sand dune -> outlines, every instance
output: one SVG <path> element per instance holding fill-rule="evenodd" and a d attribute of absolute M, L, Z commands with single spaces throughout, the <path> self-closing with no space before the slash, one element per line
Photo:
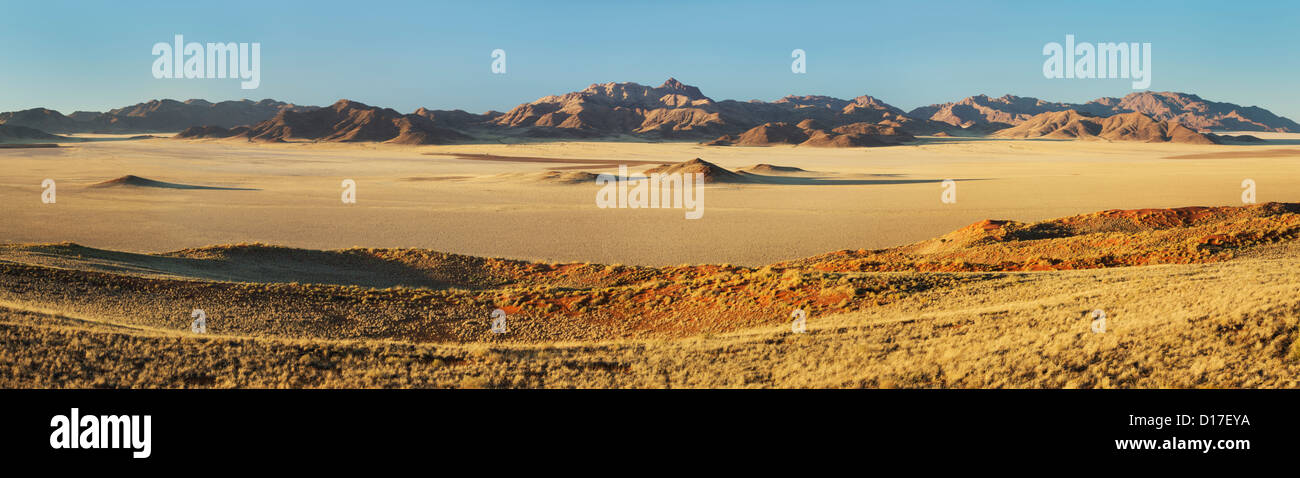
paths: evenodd
<path fill-rule="evenodd" d="M 900 184 L 930 182 L 938 182 L 940 179 L 898 179 L 867 175 L 843 175 L 810 172 L 796 167 L 762 164 L 733 171 L 701 159 L 696 158 L 685 162 L 661 164 L 638 173 L 630 171 L 628 179 L 634 181 L 646 178 L 653 174 L 703 174 L 705 184 L 721 184 L 736 186 L 749 184 L 758 185 L 845 185 Z M 627 164 L 605 164 L 598 160 L 572 160 L 544 158 L 514 158 L 504 159 L 495 157 L 489 160 L 532 162 L 548 164 L 585 161 L 574 166 L 560 167 L 538 173 L 507 173 L 483 177 L 461 176 L 431 177 L 407 177 L 404 181 L 458 181 L 471 180 L 574 185 L 594 185 L 599 173 L 576 170 L 589 167 L 604 168 L 610 174 L 616 172 L 618 167 Z M 632 163 L 646 163 L 635 161 L 628 161 Z"/>
<path fill-rule="evenodd" d="M 136 188 L 152 188 L 173 189 L 196 190 L 228 190 L 251 191 L 257 189 L 247 188 L 204 186 L 191 185 L 158 181 L 133 175 L 127 175 L 93 184 L 89 187 L 98 188 L 129 187 Z"/>
<path fill-rule="evenodd" d="M 754 182 L 756 178 L 743 174 L 739 174 L 699 158 L 695 158 L 686 162 L 674 164 L 666 164 L 645 170 L 643 174 L 647 175 L 654 174 L 677 175 L 702 175 L 704 183 L 743 183 Z"/>
<path fill-rule="evenodd" d="M 885 177 L 870 175 L 840 175 L 808 172 L 796 167 L 777 166 L 765 164 L 758 165 L 749 170 L 743 169 L 732 171 L 701 159 L 697 158 L 686 162 L 669 165 L 664 165 L 644 171 L 643 176 L 655 173 L 664 174 L 702 174 L 706 184 L 748 185 L 764 185 L 811 186 L 818 185 L 829 186 L 836 185 L 840 186 L 929 183 L 940 183 L 942 179 L 909 179 Z"/>
<path fill-rule="evenodd" d="M 548 183 L 569 184 L 590 184 L 594 182 L 598 176 L 597 174 L 584 171 L 558 171 L 552 170 L 533 176 L 536 181 Z"/>
<path fill-rule="evenodd" d="M 421 182 L 432 181 L 454 181 L 472 179 L 474 176 L 463 176 L 448 175 L 446 176 L 417 176 L 402 178 L 403 181 Z"/>
<path fill-rule="evenodd" d="M 794 166 L 781 166 L 763 163 L 739 169 L 741 171 L 753 174 L 768 175 L 795 175 L 816 174 Z"/>

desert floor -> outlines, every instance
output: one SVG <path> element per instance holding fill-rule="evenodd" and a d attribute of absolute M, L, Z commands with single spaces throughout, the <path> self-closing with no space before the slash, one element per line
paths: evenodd
<path fill-rule="evenodd" d="M 890 247 L 931 238 L 983 219 L 1040 220 L 1108 209 L 1241 204 L 1242 180 L 1256 181 L 1258 201 L 1300 201 L 1300 135 L 1266 135 L 1271 143 L 1247 146 L 1208 146 L 1120 143 L 930 138 L 918 145 L 886 148 L 707 147 L 692 143 L 577 142 L 404 147 L 354 144 L 253 144 L 223 141 L 198 142 L 167 139 L 74 143 L 58 149 L 1 149 L 0 204 L 4 204 L 0 241 L 22 243 L 72 241 L 84 245 L 124 251 L 157 252 L 216 244 L 258 242 L 315 249 L 353 247 L 412 247 L 481 256 L 550 261 L 662 265 L 690 263 L 766 264 L 842 249 Z M 705 217 L 687 221 L 681 209 L 598 209 L 595 204 L 596 184 L 552 184 L 536 177 L 553 167 L 602 172 L 602 168 L 565 164 L 468 160 L 426 153 L 485 153 L 503 156 L 677 162 L 698 157 L 732 170 L 762 163 L 813 170 L 823 182 L 813 185 L 713 185 L 705 189 Z M 87 187 L 125 174 L 180 184 L 250 188 L 254 191 Z M 346 205 L 340 201 L 342 179 L 356 180 L 358 204 Z M 47 178 L 56 180 L 57 204 L 41 204 L 41 182 Z M 957 204 L 941 203 L 941 180 L 957 180 Z M 1173 156 L 1252 152 L 1262 157 L 1168 159 Z"/>
<path fill-rule="evenodd" d="M 76 143 L 57 149 L 1 149 L 0 203 L 0 387 L 1139 387 L 1300 387 L 1300 224 L 1300 135 L 1263 135 L 1266 145 L 1226 146 L 928 138 L 915 146 L 869 149 L 703 147 L 692 143 L 585 142 L 432 146 L 274 144 L 159 139 Z M 686 221 L 681 210 L 600 210 L 594 204 L 595 185 L 552 182 L 541 177 L 550 168 L 604 172 L 590 164 L 455 159 L 457 153 L 658 163 L 701 158 L 733 170 L 762 163 L 812 170 L 819 184 L 714 185 L 707 187 L 704 219 Z M 128 174 L 171 183 L 249 189 L 205 190 L 91 185 Z M 1100 213 L 1109 209 L 1241 206 L 1242 179 L 1254 179 L 1259 202 L 1260 206 Z M 958 180 L 958 203 L 942 204 L 940 180 Z M 509 313 L 509 333 L 490 333 L 491 310 Z M 357 181 L 358 204 L 339 201 L 343 178 Z M 57 203 L 41 204 L 41 180 L 57 180 Z M 790 312 L 807 311 L 807 333 L 792 334 Z M 207 314 L 207 334 L 189 332 L 194 308 Z M 1088 314 L 1100 308 L 1108 317 L 1100 334 Z"/>

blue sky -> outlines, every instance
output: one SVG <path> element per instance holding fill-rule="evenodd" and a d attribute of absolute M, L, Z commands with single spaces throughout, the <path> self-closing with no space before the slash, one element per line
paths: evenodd
<path fill-rule="evenodd" d="M 156 98 L 225 100 L 270 98 L 302 104 L 328 104 L 342 97 L 409 112 L 421 106 L 472 111 L 501 110 L 546 95 L 582 89 L 593 82 L 626 81 L 657 85 L 672 75 L 715 99 L 772 100 L 788 94 L 818 94 L 849 98 L 867 93 L 904 109 L 980 94 L 1010 94 L 1073 102 L 1132 93 L 1129 79 L 1066 80 L 1042 77 L 1043 45 L 1074 34 L 1080 42 L 1152 42 L 1153 90 L 1193 92 L 1209 99 L 1263 107 L 1300 121 L 1300 60 L 1295 33 L 1300 22 L 1300 2 L 1015 1 L 705 2 L 504 2 L 288 1 L 158 2 L 4 2 L 0 17 L 0 112 L 42 106 L 64 111 L 108 109 Z M 261 42 L 262 83 L 257 90 L 241 90 L 236 79 L 153 79 L 151 45 L 170 41 L 175 33 L 197 42 Z M 790 52 L 797 47 L 808 52 L 807 74 L 790 73 Z M 509 68 L 505 76 L 490 73 L 491 50 L 505 49 Z"/>

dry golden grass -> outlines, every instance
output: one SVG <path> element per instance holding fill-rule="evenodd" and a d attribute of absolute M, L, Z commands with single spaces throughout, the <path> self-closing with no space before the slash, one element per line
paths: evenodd
<path fill-rule="evenodd" d="M 1300 371 L 1295 342 L 1300 311 L 1300 283 L 1295 260 L 1250 259 L 1219 264 L 1054 272 L 1008 273 L 991 282 L 926 294 L 872 312 L 810 318 L 808 334 L 795 335 L 782 325 L 691 338 L 526 344 L 426 344 L 373 340 L 332 340 L 192 334 L 152 329 L 139 330 L 11 309 L 0 310 L 0 385 L 7 387 L 1060 387 L 1296 387 Z M 1106 309 L 1110 318 L 1105 334 L 1093 334 L 1084 313 L 1098 306 Z"/>
<path fill-rule="evenodd" d="M 1238 208 L 1106 212 L 1032 224 L 982 223 L 935 240 L 883 251 L 846 252 L 759 268 L 711 265 L 650 268 L 580 264 L 544 264 L 443 254 L 414 249 L 303 250 L 251 244 L 193 249 L 158 255 L 129 254 L 61 244 L 0 247 L 0 387 L 1133 387 L 1296 387 L 1300 382 L 1300 256 L 1295 205 L 1272 204 Z M 510 312 L 508 335 L 489 333 L 489 312 L 498 306 Z M 808 334 L 792 334 L 787 320 L 795 306 L 809 311 Z M 193 308 L 207 311 L 209 335 L 188 333 Z M 1091 333 L 1087 312 L 1103 308 L 1109 317 L 1105 333 Z M 867 261 L 884 264 L 885 273 L 860 266 Z M 1153 260 L 1093 260 L 1103 255 Z"/>

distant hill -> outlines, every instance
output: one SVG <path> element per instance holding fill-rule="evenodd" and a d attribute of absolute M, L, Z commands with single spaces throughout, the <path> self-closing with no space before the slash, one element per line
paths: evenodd
<path fill-rule="evenodd" d="M 776 144 L 800 144 L 809 139 L 810 129 L 783 122 L 765 123 L 750 129 L 737 136 L 725 135 L 707 144 L 717 146 L 735 145 L 750 146 L 764 146 Z"/>
<path fill-rule="evenodd" d="M 725 135 L 705 144 L 713 146 L 727 146 L 731 145 L 750 146 L 766 146 L 778 144 L 786 144 L 817 147 L 861 147 L 898 145 L 916 139 L 912 135 L 894 126 L 862 122 L 841 126 L 827 130 L 822 123 L 811 119 L 806 119 L 796 125 L 782 122 L 761 124 L 738 135 Z"/>
<path fill-rule="evenodd" d="M 35 108 L 21 111 L 0 113 L 0 125 L 30 128 L 46 132 L 58 132 L 62 133 L 77 132 L 86 132 L 85 125 L 78 121 L 61 114 L 57 111 L 44 108 Z"/>
<path fill-rule="evenodd" d="M 712 134 L 731 129 L 723 111 L 697 88 L 671 78 L 659 87 L 650 87 L 632 83 L 616 83 L 594 84 L 581 91 L 555 96 L 548 96 L 515 107 L 494 120 L 494 124 L 508 128 L 526 128 L 544 130 L 534 135 L 579 137 L 596 135 L 643 134 L 653 133 L 657 136 L 670 136 Z"/>
<path fill-rule="evenodd" d="M 1276 115 L 1266 109 L 1255 106 L 1245 107 L 1230 103 L 1209 101 L 1192 94 L 1165 92 L 1141 92 L 1130 94 L 1118 100 L 1116 112 L 1131 111 L 1141 113 L 1159 121 L 1172 120 L 1196 130 L 1300 132 L 1300 124 L 1287 118 Z"/>
<path fill-rule="evenodd" d="M 1157 121 L 1141 113 L 1126 113 L 1104 117 L 1091 115 L 1072 110 L 1038 114 L 1013 127 L 996 132 L 992 136 L 1003 138 L 1037 138 L 1161 142 L 1200 144 L 1217 144 L 1216 138 L 1200 133 L 1172 120 Z"/>
<path fill-rule="evenodd" d="M 48 140 L 52 141 L 59 140 L 66 140 L 67 138 L 46 133 L 36 129 L 20 126 L 15 126 L 0 124 L 0 143 L 11 142 L 24 142 Z"/>
<path fill-rule="evenodd" d="M 466 112 L 462 110 L 431 110 L 422 107 L 413 112 L 414 115 L 421 116 L 433 121 L 439 126 L 460 129 L 467 129 L 482 126 L 490 123 L 504 114 L 498 111 L 491 111 L 481 114 L 477 114 Z"/>
<path fill-rule="evenodd" d="M 1122 98 L 1103 97 L 1084 104 L 1054 103 L 1032 98 L 1009 95 L 993 98 L 983 95 L 969 97 L 959 101 L 916 108 L 907 114 L 912 117 L 933 120 L 965 128 L 980 127 L 988 129 L 1003 128 L 1019 124 L 1042 113 L 1072 110 L 1097 116 L 1109 116 L 1128 113 L 1140 113 L 1158 121 L 1172 120 L 1196 130 L 1300 132 L 1300 124 L 1256 106 L 1245 107 L 1230 103 L 1207 101 L 1193 94 L 1169 92 L 1134 92 Z"/>
<path fill-rule="evenodd" d="M 0 113 L 0 124 L 28 127 L 55 133 L 139 133 L 180 131 L 193 126 L 214 126 L 229 127 L 260 122 L 271 118 L 282 111 L 302 111 L 316 108 L 295 105 L 267 99 L 255 102 L 250 100 L 228 101 L 213 103 L 199 99 L 193 99 L 182 102 L 163 98 L 100 113 L 80 111 L 67 115 L 43 107 L 20 111 Z"/>
<path fill-rule="evenodd" d="M 1099 117 L 1139 112 L 1157 121 L 1175 121 L 1193 130 L 1300 132 L 1300 124 L 1259 107 L 1209 101 L 1192 94 L 1167 92 L 1134 92 L 1122 98 L 1099 98 L 1083 104 L 1052 102 L 1030 97 L 977 95 L 955 102 L 925 106 L 906 112 L 867 94 L 848 100 L 827 96 L 787 96 L 771 102 L 723 100 L 717 102 L 703 94 L 700 89 L 671 78 L 657 88 L 631 83 L 596 83 L 583 90 L 540 99 L 520 105 L 490 122 L 510 129 L 529 128 L 529 136 L 562 137 L 594 137 L 614 135 L 633 135 L 669 138 L 707 138 L 722 135 L 738 136 L 746 131 L 766 124 L 785 123 L 792 126 L 809 119 L 818 123 L 820 130 L 861 123 L 891 126 L 909 134 L 942 135 L 983 135 L 1019 124 L 1041 113 L 1071 110 Z"/>
<path fill-rule="evenodd" d="M 1021 123 L 1029 118 L 1042 113 L 1068 110 L 1093 111 L 1080 105 L 1049 102 L 1035 98 L 1010 95 L 995 98 L 984 95 L 977 95 L 954 102 L 933 105 L 917 108 L 908 113 L 911 117 L 928 119 L 966 128 L 978 127 L 986 129 L 1004 128 Z"/>
<path fill-rule="evenodd" d="M 192 127 L 181 132 L 177 137 L 194 139 L 211 138 L 245 138 L 255 141 L 271 141 L 384 142 L 398 144 L 444 144 L 470 138 L 460 132 L 439 126 L 430 118 L 413 114 L 402 114 L 392 109 L 373 107 L 357 102 L 343 99 L 328 107 L 302 111 L 288 110 L 282 111 L 273 118 L 250 126 L 244 126 L 228 129 L 217 126 Z"/>
<path fill-rule="evenodd" d="M 645 170 L 643 174 L 663 174 L 667 175 L 680 174 L 686 175 L 701 174 L 705 183 L 745 183 L 754 181 L 749 175 L 739 174 L 698 158 L 680 163 L 659 166 Z"/>
<path fill-rule="evenodd" d="M 267 99 L 256 102 L 248 100 L 212 103 L 201 99 L 192 99 L 184 102 L 169 100 L 157 100 L 112 110 L 104 114 L 100 120 L 107 122 L 107 129 L 111 131 L 127 130 L 132 131 L 178 131 L 191 126 L 202 125 L 229 127 L 251 124 L 267 120 L 284 111 L 305 111 L 317 109 L 313 106 L 301 106 Z"/>
<path fill-rule="evenodd" d="M 700 89 L 670 78 L 657 88 L 633 83 L 614 83 L 594 84 L 581 91 L 546 97 L 517 106 L 494 120 L 494 124 L 510 129 L 528 128 L 528 136 L 565 137 L 585 137 L 629 135 L 657 138 L 710 138 L 722 135 L 738 135 L 765 124 L 782 123 L 792 125 L 812 119 L 823 127 L 830 128 L 859 123 L 880 123 L 920 134 L 959 129 L 949 124 L 906 117 L 903 111 L 876 98 L 865 95 L 849 100 L 825 96 L 787 96 L 772 102 L 754 100 L 745 102 L 732 100 L 716 101 L 704 95 Z"/>

